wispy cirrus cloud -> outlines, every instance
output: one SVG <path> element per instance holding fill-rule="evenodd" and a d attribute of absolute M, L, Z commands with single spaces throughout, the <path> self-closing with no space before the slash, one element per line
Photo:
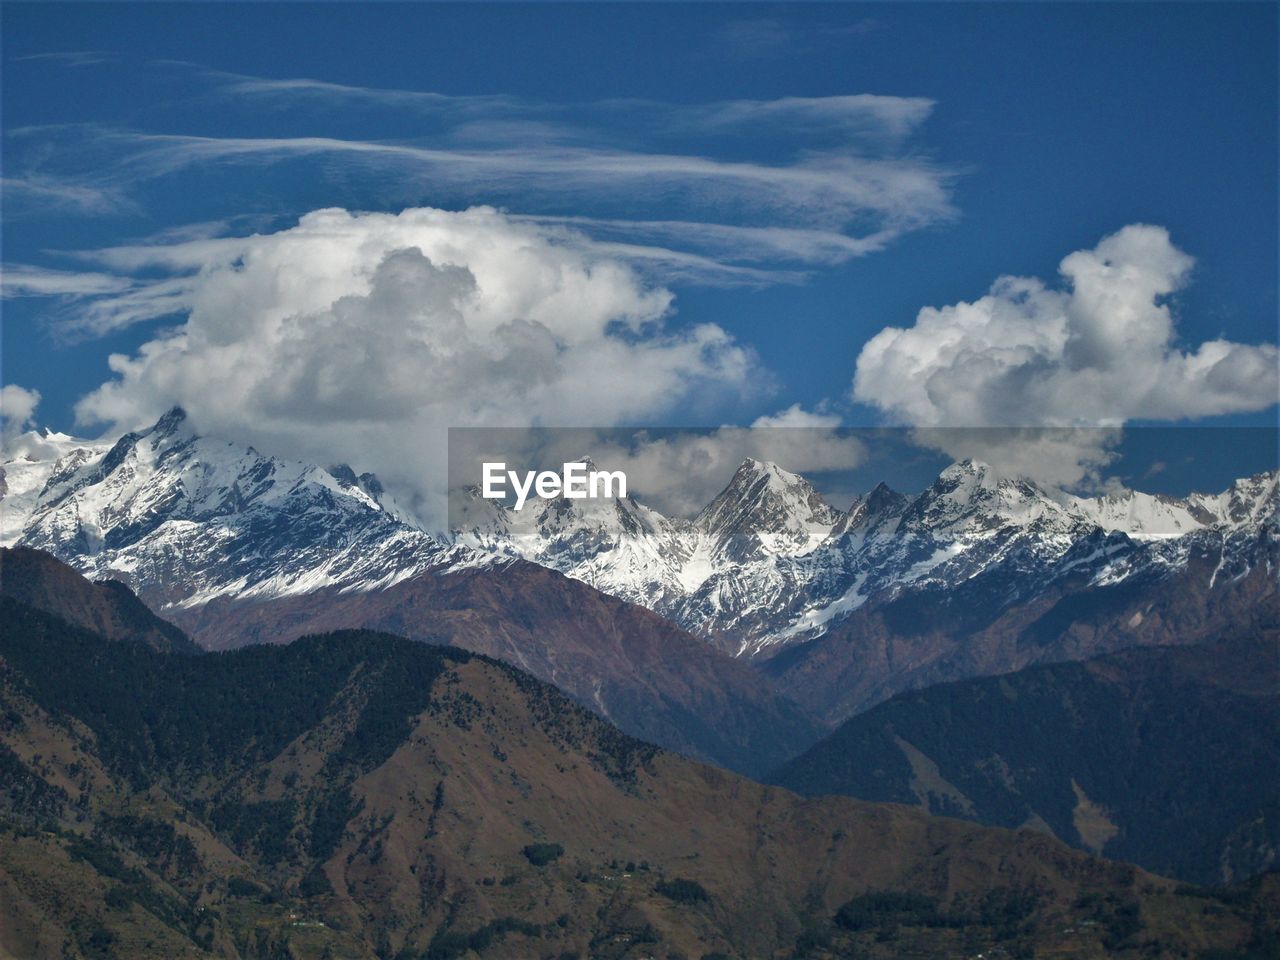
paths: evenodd
<path fill-rule="evenodd" d="M 812 272 L 881 250 L 902 235 L 953 218 L 952 171 L 909 146 L 936 106 L 931 99 L 870 94 L 725 100 L 681 105 L 637 98 L 561 103 L 511 96 L 377 88 L 298 77 L 269 78 L 216 70 L 187 62 L 163 61 L 153 67 L 184 73 L 184 93 L 229 102 L 246 118 L 260 118 L 263 108 L 288 113 L 278 135 L 261 136 L 261 123 L 247 125 L 255 135 L 65 124 L 9 130 L 11 155 L 36 157 L 40 171 L 16 174 L 11 191 L 76 205 L 82 213 L 117 211 L 126 198 L 171 188 L 186 178 L 217 174 L 231 189 L 261 195 L 257 171 L 285 171 L 298 182 L 357 184 L 369 199 L 339 194 L 345 206 L 380 209 L 424 205 L 462 207 L 479 204 L 520 211 L 510 221 L 536 224 L 548 242 L 631 265 L 657 282 L 755 286 L 803 282 Z M 183 310 L 182 279 L 111 291 L 96 290 L 96 265 L 76 291 L 73 276 L 13 290 L 71 301 L 75 322 L 58 321 L 73 336 L 95 335 Z M 86 250 L 80 260 L 119 265 L 125 253 Z M 241 207 L 208 212 L 232 221 L 261 212 Z M 790 155 L 758 155 L 764 143 L 786 142 Z M 92 58 L 67 58 L 68 66 L 110 69 Z M 390 137 L 372 138 L 369 131 L 385 124 Z M 191 126 L 199 128 L 200 110 L 191 110 Z M 192 244 L 162 244 L 189 251 Z M 203 239 L 198 225 L 188 237 Z"/>
<path fill-rule="evenodd" d="M 751 17 L 727 21 L 712 31 L 711 40 L 721 52 L 735 59 L 768 59 L 807 50 L 823 43 L 871 34 L 881 27 L 881 22 L 870 17 L 843 23 L 805 24 L 778 17 Z"/>
<path fill-rule="evenodd" d="M 438 112 L 483 114 L 506 113 L 517 114 L 528 102 L 508 95 L 452 95 L 438 92 L 352 85 L 302 77 L 270 78 L 208 69 L 181 61 L 167 61 L 172 65 L 196 70 L 209 79 L 218 92 L 225 96 L 257 99 L 263 102 L 274 101 L 291 106 L 306 100 L 319 105 L 375 104 L 381 106 Z"/>
<path fill-rule="evenodd" d="M 110 139 L 129 152 L 128 171 L 120 171 L 123 178 L 159 177 L 202 164 L 255 161 L 267 163 L 306 157 L 338 157 L 397 166 L 403 172 L 464 186 L 481 180 L 487 190 L 516 187 L 524 191 L 568 197 L 621 188 L 660 191 L 666 201 L 675 196 L 696 205 L 730 204 L 762 214 L 824 222 L 837 226 L 863 216 L 874 216 L 902 232 L 953 214 L 944 175 L 927 162 L 828 154 L 785 164 L 716 159 L 699 155 L 553 146 L 534 149 L 465 150 L 330 137 L 216 137 L 99 130 L 99 139 Z"/>
<path fill-rule="evenodd" d="M 100 215 L 119 212 L 132 206 L 120 186 L 109 184 L 101 184 L 32 173 L 0 178 L 0 193 L 10 211 L 16 206 L 20 211 L 34 207 L 47 210 L 50 206 L 87 215 Z"/>
<path fill-rule="evenodd" d="M 48 61 L 62 64 L 68 66 L 96 66 L 113 62 L 117 59 L 114 54 L 104 51 L 51 51 L 15 57 L 15 62 L 31 62 Z"/>
<path fill-rule="evenodd" d="M 738 99 L 695 104 L 679 104 L 640 98 L 608 99 L 567 103 L 556 103 L 506 95 L 465 95 L 341 84 L 307 78 L 266 78 L 215 71 L 203 71 L 218 94 L 291 108 L 301 106 L 341 108 L 362 104 L 450 117 L 460 122 L 468 118 L 485 118 L 496 123 L 507 121 L 568 135 L 573 132 L 585 136 L 598 124 L 624 118 L 633 133 L 638 129 L 650 135 L 682 133 L 722 134 L 767 125 L 775 131 L 807 132 L 844 138 L 848 142 L 900 143 L 926 121 L 937 103 L 930 98 L 861 94 L 763 99 Z"/>
<path fill-rule="evenodd" d="M 548 143 L 511 148 L 440 147 L 328 137 L 238 138 L 149 133 L 98 128 L 92 131 L 93 149 L 117 156 L 96 191 L 116 197 L 145 182 L 218 166 L 269 166 L 322 161 L 347 163 L 371 175 L 395 181 L 399 189 L 444 190 L 461 200 L 481 196 L 534 206 L 586 207 L 624 194 L 632 208 L 677 209 L 695 215 L 684 220 L 527 213 L 528 220 L 566 228 L 565 242 L 578 243 L 585 236 L 670 281 L 755 285 L 802 282 L 806 274 L 794 268 L 831 266 L 881 250 L 903 234 L 952 217 L 948 175 L 927 162 L 877 157 L 822 155 L 776 164 L 675 153 L 649 153 Z M 725 223 L 722 216 L 754 222 Z"/>
<path fill-rule="evenodd" d="M 590 231 L 593 236 L 649 237 L 661 242 L 704 249 L 713 258 L 750 262 L 783 260 L 812 265 L 833 265 L 883 249 L 895 236 L 891 230 L 855 237 L 832 230 L 783 227 L 756 227 L 694 221 L 613 219 L 572 216 L 518 215 L 512 219 L 533 221 L 547 225 L 562 224 Z"/>
<path fill-rule="evenodd" d="M 5 297 L 32 296 L 49 296 L 82 297 L 121 293 L 133 285 L 130 279 L 113 274 L 59 270 L 20 264 L 9 264 L 0 271 L 0 294 Z"/>
<path fill-rule="evenodd" d="M 684 220 L 763 228 L 820 229 L 885 239 L 954 216 L 949 192 L 955 173 L 910 146 L 936 106 L 931 98 L 862 93 L 830 96 L 741 99 L 680 104 L 633 98 L 559 103 L 501 94 L 462 94 L 364 86 L 304 77 L 266 77 L 216 70 L 181 61 L 160 61 L 156 69 L 181 71 L 205 90 L 201 96 L 232 102 L 250 118 L 260 109 L 288 108 L 287 136 L 210 135 L 204 131 L 122 129 L 105 125 L 48 127 L 9 131 L 19 139 L 44 145 L 43 160 L 56 147 L 61 184 L 76 184 L 85 207 L 148 180 L 201 168 L 311 160 L 318 164 L 394 171 L 407 182 L 447 188 L 467 202 L 502 202 L 514 206 L 582 205 L 582 200 L 616 199 L 621 192 L 640 206 L 661 207 L 667 221 L 675 208 Z M 792 157 L 757 157 L 761 139 L 788 143 Z M 848 256 L 859 256 L 879 244 L 834 244 Z M 369 126 L 385 121 L 389 137 L 369 137 Z M 31 191 L 56 182 L 28 177 Z M 78 66 L 98 62 L 83 57 L 66 61 Z M 358 137 L 348 120 L 360 118 Z"/>
<path fill-rule="evenodd" d="M 732 20 L 718 27 L 712 34 L 712 38 L 724 50 L 734 56 L 746 58 L 766 57 L 780 55 L 794 43 L 794 30 L 784 22 L 775 18 L 760 17 Z"/>

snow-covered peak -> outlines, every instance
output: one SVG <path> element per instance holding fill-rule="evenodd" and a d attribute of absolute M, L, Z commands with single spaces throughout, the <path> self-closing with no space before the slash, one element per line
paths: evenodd
<path fill-rule="evenodd" d="M 498 544 L 506 552 L 526 553 L 525 548 L 541 553 L 547 544 L 557 544 L 558 550 L 571 541 L 584 548 L 584 537 L 593 542 L 622 538 L 660 535 L 671 522 L 660 514 L 639 503 L 632 497 L 564 497 L 545 498 L 530 496 L 519 511 L 499 500 L 483 498 L 479 487 L 471 486 L 450 493 L 454 538 L 459 542 L 477 545 Z M 590 457 L 584 456 L 568 462 L 585 464 L 588 472 L 598 469 Z"/>
<path fill-rule="evenodd" d="M 1217 514 L 1218 522 L 1233 526 L 1243 526 L 1251 524 L 1275 523 L 1277 516 L 1277 508 L 1280 503 L 1280 469 L 1237 480 L 1226 492 L 1212 499 L 1218 506 Z M 1211 498 L 1205 498 L 1201 503 L 1207 506 Z"/>
<path fill-rule="evenodd" d="M 748 458 L 740 466 L 727 486 L 694 520 L 695 525 L 713 538 L 721 547 L 739 553 L 759 548 L 770 554 L 794 554 L 807 552 L 828 537 L 844 515 L 823 501 L 818 493 L 807 480 L 772 463 Z"/>
<path fill-rule="evenodd" d="M 766 461 L 747 459 L 695 520 L 669 518 L 630 497 L 529 500 L 520 512 L 470 491 L 453 504 L 458 541 L 448 549 L 400 514 L 375 477 L 339 463 L 328 468 L 266 456 L 245 445 L 199 434 L 179 408 L 149 427 L 110 442 L 92 442 L 48 432 L 9 437 L 0 471 L 0 532 L 6 545 L 17 542 L 49 550 L 89 575 L 123 578 L 155 605 L 195 605 L 216 597 L 260 598 L 333 587 L 344 590 L 375 590 L 424 571 L 493 562 L 504 556 L 521 556 L 668 615 L 676 622 L 743 654 L 814 635 L 875 598 L 993 575 L 1008 596 L 1031 596 L 1060 576 L 1101 578 L 1110 584 L 1140 571 L 1175 570 L 1193 555 L 1220 555 L 1210 587 L 1257 564 L 1257 551 L 1276 541 L 1277 472 L 1241 479 L 1220 494 L 1174 498 L 1131 492 L 1101 497 L 1077 497 L 1008 476 L 974 460 L 951 464 L 924 493 L 909 498 L 880 483 L 844 513 L 826 504 L 807 479 Z"/>
<path fill-rule="evenodd" d="M 195 436 L 195 432 L 184 409 L 176 405 L 163 414 L 150 429 L 146 431 L 146 435 L 152 437 L 157 443 L 164 440 L 176 441 L 190 439 Z"/>
<path fill-rule="evenodd" d="M 847 513 L 833 529 L 831 533 L 832 538 L 847 536 L 856 531 L 866 531 L 890 522 L 896 522 L 911 503 L 911 498 L 895 491 L 882 481 L 875 486 L 865 497 L 855 499 Z"/>
<path fill-rule="evenodd" d="M 888 514 L 900 509 L 909 502 L 909 498 L 891 488 L 882 481 L 875 486 L 861 502 L 861 504 L 869 514 Z"/>
<path fill-rule="evenodd" d="M 964 460 L 947 467 L 938 478 L 907 510 L 902 523 L 911 528 L 925 528 L 937 533 L 947 530 L 995 530 L 1007 525 L 1024 526 L 1049 520 L 1069 521 L 1059 493 L 1045 490 L 1029 480 L 1003 476 L 989 466 L 978 461 Z"/>
<path fill-rule="evenodd" d="M 18 542 L 52 552 L 91 576 L 113 575 L 125 580 L 152 603 L 189 605 L 224 595 L 251 597 L 303 592 L 327 585 L 360 590 L 386 585 L 442 562 L 446 548 L 396 514 L 373 474 L 355 476 L 351 468 L 326 470 L 311 464 L 269 457 L 241 444 L 197 434 L 183 410 L 175 407 L 148 429 L 124 435 L 115 442 L 81 445 L 59 439 L 39 462 L 28 453 L 3 463 L 7 489 L 2 502 L 6 543 Z"/>
<path fill-rule="evenodd" d="M 11 546 L 20 538 L 35 509 L 40 496 L 52 478 L 74 476 L 85 466 L 100 459 L 111 447 L 109 442 L 85 440 L 54 431 L 40 430 L 22 434 L 6 442 L 3 462 L 0 466 L 0 546 Z"/>

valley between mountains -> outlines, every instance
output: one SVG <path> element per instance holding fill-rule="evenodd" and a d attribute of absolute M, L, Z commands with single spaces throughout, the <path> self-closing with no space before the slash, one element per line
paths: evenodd
<path fill-rule="evenodd" d="M 106 444 L 35 432 L 7 445 L 0 485 L 4 819 L 0 947 L 14 956 L 438 957 L 1267 956 L 1274 947 L 1280 845 L 1277 472 L 1242 479 L 1216 495 L 1080 498 L 961 461 L 913 496 L 880 485 L 842 511 L 782 466 L 748 459 L 695 518 L 667 518 L 634 499 L 532 502 L 518 514 L 478 499 L 448 536 L 427 531 L 367 473 L 282 460 L 198 431 L 177 408 L 148 429 Z"/>
<path fill-rule="evenodd" d="M 219 654 L 181 653 L 169 632 L 123 591 L 81 580 L 47 556 L 5 552 L 5 596 L 0 597 L 0 755 L 5 787 L 0 795 L 0 953 L 15 957 L 443 958 L 464 957 L 639 957 L 1267 956 L 1277 942 L 1280 890 L 1272 874 L 1226 890 L 1190 887 L 1073 850 L 1039 831 L 993 829 L 908 808 L 835 797 L 809 799 L 677 756 L 627 736 L 531 676 L 490 658 L 370 632 L 344 631 Z"/>

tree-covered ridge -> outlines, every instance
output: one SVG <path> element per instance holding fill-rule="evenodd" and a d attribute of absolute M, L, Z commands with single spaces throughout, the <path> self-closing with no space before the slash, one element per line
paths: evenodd
<path fill-rule="evenodd" d="M 0 595 L 54 615 L 72 624 L 109 639 L 143 644 L 162 651 L 195 654 L 201 651 L 178 627 L 155 615 L 123 582 L 113 579 L 90 582 L 46 552 L 22 546 L 0 548 Z"/>
<path fill-rule="evenodd" d="M 807 794 L 842 793 L 870 800 L 923 804 L 933 812 L 1009 827 L 1040 823 L 1066 842 L 1169 875 L 1205 883 L 1237 879 L 1277 866 L 1280 849 L 1280 673 L 1275 629 L 1258 629 L 1213 644 L 1131 651 L 1094 661 L 1038 666 L 1002 676 L 939 685 L 900 695 L 843 725 L 836 733 L 775 773 L 770 780 Z"/>
<path fill-rule="evenodd" d="M 597 957 L 900 957 L 994 950 L 1016 957 L 1051 948 L 1061 958 L 1096 957 L 1104 941 L 1113 956 L 1195 956 L 1200 947 L 1251 948 L 1271 935 L 1263 905 L 1278 894 L 1263 884 L 1216 899 L 1190 895 L 1128 866 L 1089 859 L 1037 834 L 999 831 L 846 800 L 806 800 L 667 753 L 624 735 L 545 684 L 485 657 L 352 630 L 228 654 L 182 657 L 109 641 L 10 600 L 0 603 L 0 796 L 0 953 L 39 958 L 276 958 Z"/>
<path fill-rule="evenodd" d="M 364 689 L 369 692 L 342 747 L 333 754 L 333 763 L 369 768 L 381 763 L 407 734 L 410 719 L 426 707 L 434 681 L 448 665 L 466 662 L 472 655 L 455 649 L 432 647 L 381 634 L 354 631 L 304 639 L 284 647 L 259 647 L 195 658 L 169 656 L 140 645 L 104 645 L 101 638 L 6 598 L 0 598 L 0 653 L 20 685 L 34 701 L 55 715 L 68 715 L 86 724 L 96 734 L 100 755 L 123 774 L 140 783 L 150 775 L 179 780 L 272 758 L 295 738 L 320 723 L 341 693 Z"/>

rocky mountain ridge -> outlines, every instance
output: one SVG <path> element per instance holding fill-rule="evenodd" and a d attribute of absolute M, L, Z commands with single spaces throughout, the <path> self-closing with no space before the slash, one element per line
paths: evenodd
<path fill-rule="evenodd" d="M 121 578 L 153 605 L 192 609 L 220 596 L 262 600 L 325 589 L 376 591 L 426 571 L 457 570 L 519 557 L 562 572 L 614 596 L 648 607 L 737 656 L 770 658 L 789 645 L 819 637 L 865 604 L 908 590 L 963 582 L 998 569 L 1010 579 L 1010 597 L 1030 597 L 1068 575 L 1102 585 L 1183 570 L 1193 551 L 1217 546 L 1223 563 L 1213 576 L 1229 579 L 1271 558 L 1250 548 L 1277 536 L 1277 471 L 1239 480 L 1222 493 L 1175 498 L 1137 492 L 1088 499 L 1007 477 L 973 460 L 952 464 L 920 495 L 904 496 L 881 484 L 842 511 L 827 504 L 807 480 L 772 463 L 747 459 L 719 495 L 691 520 L 666 517 L 633 498 L 533 500 L 519 513 L 492 501 L 472 500 L 451 540 L 430 534 L 386 496 L 375 476 L 264 457 L 253 449 L 197 435 L 177 408 L 149 429 L 108 444 L 82 442 L 63 435 L 26 435 L 3 463 L 5 493 L 0 502 L 0 542 L 44 549 L 92 575 Z"/>
<path fill-rule="evenodd" d="M 907 591 L 956 584 L 999 570 L 1009 579 L 1009 602 L 1044 592 L 1062 578 L 1086 576 L 1095 585 L 1110 585 L 1135 577 L 1169 575 L 1185 569 L 1191 552 L 1217 544 L 1223 562 L 1213 578 L 1230 579 L 1272 559 L 1260 540 L 1274 545 L 1277 527 L 1277 472 L 1241 479 L 1220 494 L 1174 498 L 1138 492 L 1087 499 L 1003 476 L 984 464 L 964 460 L 949 467 L 919 496 L 904 496 L 881 484 L 842 512 L 826 504 L 807 481 L 772 464 L 746 460 L 721 494 L 692 520 L 669 519 L 632 499 L 597 502 L 554 500 L 531 503 L 519 513 L 498 506 L 487 525 L 458 532 L 458 541 L 485 551 L 521 557 L 551 567 L 624 599 L 650 607 L 737 656 L 770 658 L 788 646 L 821 636 L 863 605 Z"/>

